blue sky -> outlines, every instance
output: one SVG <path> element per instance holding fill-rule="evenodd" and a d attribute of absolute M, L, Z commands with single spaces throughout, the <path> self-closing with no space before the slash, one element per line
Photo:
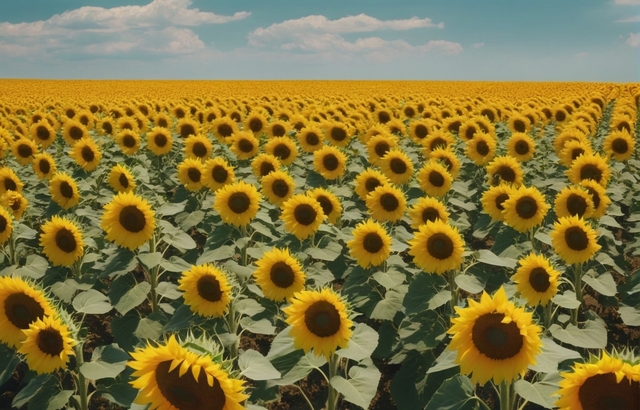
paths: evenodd
<path fill-rule="evenodd" d="M 258 1 L 164 0 L 23 0 L 3 2 L 0 17 L 0 78 L 231 79 L 377 79 L 583 81 L 640 82 L 640 0 L 447 0 L 425 1 L 336 0 L 307 2 L 303 0 Z"/>

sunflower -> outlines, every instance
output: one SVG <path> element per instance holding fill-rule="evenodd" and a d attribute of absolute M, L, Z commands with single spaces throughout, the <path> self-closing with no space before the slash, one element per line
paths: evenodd
<path fill-rule="evenodd" d="M 79 112 L 78 112 L 74 119 L 76 119 L 89 130 L 93 129 L 95 125 L 95 118 L 91 112 L 87 110 L 83 110 Z"/>
<path fill-rule="evenodd" d="M 390 121 L 393 117 L 391 111 L 385 108 L 378 108 L 373 114 L 373 118 L 382 124 L 385 124 Z"/>
<path fill-rule="evenodd" d="M 9 240 L 13 231 L 13 225 L 12 218 L 8 211 L 4 208 L 0 206 L 0 245 L 2 245 Z"/>
<path fill-rule="evenodd" d="M 539 304 L 545 306 L 557 292 L 558 288 L 560 273 L 552 267 L 549 260 L 543 256 L 530 252 L 527 256 L 519 260 L 520 266 L 512 278 L 516 285 L 517 290 L 526 300 L 528 305 L 534 307 Z"/>
<path fill-rule="evenodd" d="M 14 156 L 20 165 L 27 165 L 33 163 L 33 158 L 38 152 L 38 146 L 35 142 L 30 139 L 24 138 L 20 138 L 11 144 L 11 149 Z"/>
<path fill-rule="evenodd" d="M 267 122 L 265 118 L 261 113 L 257 112 L 253 112 L 245 118 L 243 129 L 248 130 L 256 136 L 260 136 L 264 132 Z"/>
<path fill-rule="evenodd" d="M 333 180 L 343 176 L 346 168 L 347 157 L 341 150 L 335 147 L 325 145 L 324 147 L 314 152 L 314 169 L 327 180 Z"/>
<path fill-rule="evenodd" d="M 284 137 L 290 129 L 290 125 L 288 122 L 280 120 L 276 120 L 267 125 L 265 129 L 266 135 L 270 138 Z"/>
<path fill-rule="evenodd" d="M 401 185 L 409 182 L 413 176 L 414 168 L 412 161 L 410 159 L 402 150 L 394 148 L 387 152 L 380 160 L 378 164 L 385 175 L 393 184 Z"/>
<path fill-rule="evenodd" d="M 433 222 L 437 219 L 439 219 L 446 223 L 449 218 L 449 214 L 444 204 L 435 198 L 429 197 L 420 198 L 409 210 L 408 214 L 412 221 L 412 229 L 419 230 L 419 227 L 430 221 Z"/>
<path fill-rule="evenodd" d="M 635 139 L 626 131 L 613 131 L 604 139 L 603 148 L 607 154 L 617 161 L 625 161 L 631 158 L 635 149 Z"/>
<path fill-rule="evenodd" d="M 571 127 L 564 129 L 561 133 L 557 135 L 553 142 L 554 148 L 557 155 L 563 150 L 566 144 L 570 141 L 582 141 L 588 143 L 588 139 L 583 131 L 579 129 Z"/>
<path fill-rule="evenodd" d="M 98 145 L 94 142 L 92 138 L 88 137 L 77 142 L 72 148 L 69 154 L 82 169 L 88 172 L 95 170 L 98 166 L 102 158 L 102 153 Z"/>
<path fill-rule="evenodd" d="M 461 373 L 470 375 L 472 383 L 484 384 L 491 379 L 496 385 L 504 381 L 511 382 L 519 375 L 524 376 L 528 366 L 535 363 L 535 356 L 540 352 L 541 344 L 540 335 L 541 329 L 532 320 L 532 313 L 516 307 L 508 299 L 502 286 L 491 298 L 484 290 L 479 303 L 472 299 L 468 299 L 469 306 L 465 308 L 454 307 L 459 317 L 451 318 L 452 326 L 447 332 L 453 336 L 448 348 L 457 351 L 456 361 L 460 366 Z"/>
<path fill-rule="evenodd" d="M 117 132 L 117 127 L 116 123 L 112 118 L 108 117 L 103 117 L 98 123 L 96 127 L 100 135 L 108 136 L 112 136 Z"/>
<path fill-rule="evenodd" d="M 49 123 L 43 119 L 34 124 L 30 128 L 30 134 L 33 140 L 37 142 L 43 149 L 47 149 L 51 145 L 52 145 L 56 138 L 56 133 Z"/>
<path fill-rule="evenodd" d="M 120 147 L 123 153 L 128 156 L 134 155 L 139 150 L 140 146 L 140 136 L 137 132 L 130 130 L 125 130 L 118 132 L 115 138 L 116 142 Z"/>
<path fill-rule="evenodd" d="M 181 138 L 186 139 L 191 135 L 198 135 L 200 130 L 200 124 L 196 121 L 190 118 L 184 117 L 177 122 L 176 127 L 176 132 Z"/>
<path fill-rule="evenodd" d="M 612 409 L 632 409 L 637 408 L 640 401 L 640 381 L 638 374 L 637 365 L 633 367 L 619 358 L 612 357 L 603 351 L 601 359 L 590 363 L 574 363 L 573 372 L 563 372 L 559 374 L 564 378 L 559 383 L 560 389 L 557 393 L 560 397 L 554 404 L 562 410 L 589 410 Z"/>
<path fill-rule="evenodd" d="M 350 255 L 354 258 L 361 267 L 366 268 L 370 266 L 378 266 L 388 259 L 391 252 L 391 246 L 392 240 L 390 236 L 382 225 L 370 219 L 369 219 L 358 224 L 353 231 L 353 239 L 346 243 L 350 251 Z"/>
<path fill-rule="evenodd" d="M 458 136 L 461 140 L 465 142 L 469 142 L 473 140 L 478 133 L 482 131 L 476 120 L 472 119 L 468 119 L 463 122 L 459 129 Z"/>
<path fill-rule="evenodd" d="M 551 233 L 551 239 L 554 250 L 567 264 L 579 264 L 587 261 L 592 258 L 601 247 L 597 242 L 597 232 L 581 218 L 574 216 L 563 217 L 554 223 L 554 228 Z"/>
<path fill-rule="evenodd" d="M 560 163 L 568 168 L 572 165 L 573 161 L 583 154 L 592 155 L 593 151 L 592 147 L 589 141 L 577 140 L 571 140 L 566 143 L 561 151 L 559 155 Z"/>
<path fill-rule="evenodd" d="M 510 116 L 508 123 L 510 130 L 514 133 L 523 133 L 525 134 L 529 132 L 531 128 L 531 124 L 529 120 L 526 116 L 517 113 Z"/>
<path fill-rule="evenodd" d="M 604 216 L 608 207 L 611 203 L 611 199 L 607 195 L 604 187 L 596 182 L 590 179 L 585 180 L 581 181 L 580 186 L 584 187 L 588 192 L 593 202 L 593 208 L 594 210 L 591 216 L 595 219 L 599 219 Z"/>
<path fill-rule="evenodd" d="M 387 133 L 376 135 L 371 137 L 366 144 L 367 149 L 369 156 L 368 160 L 370 164 L 376 164 L 387 152 L 393 148 L 398 146 L 398 138 Z"/>
<path fill-rule="evenodd" d="M 279 170 L 276 170 L 263 177 L 261 183 L 262 193 L 270 203 L 280 206 L 293 195 L 293 192 L 295 188 L 295 183 L 292 177 L 287 172 Z"/>
<path fill-rule="evenodd" d="M 243 181 L 239 181 L 234 183 L 226 185 L 215 192 L 216 196 L 213 207 L 220 215 L 222 219 L 225 223 L 241 227 L 248 225 L 258 212 L 260 205 L 261 196 L 255 186 L 254 186 Z"/>
<path fill-rule="evenodd" d="M 319 128 L 313 127 L 304 127 L 299 134 L 298 132 L 297 138 L 301 148 L 303 152 L 311 153 L 323 147 L 324 143 L 324 140 L 322 132 Z"/>
<path fill-rule="evenodd" d="M 351 139 L 352 135 L 351 130 L 345 124 L 335 121 L 327 123 L 324 127 L 325 131 L 324 135 L 327 140 L 333 145 L 340 148 L 346 147 L 349 143 Z"/>
<path fill-rule="evenodd" d="M 232 142 L 230 148 L 231 151 L 235 154 L 237 159 L 242 160 L 253 158 L 259 151 L 259 142 L 257 138 L 251 133 L 246 131 L 239 131 L 232 136 Z"/>
<path fill-rule="evenodd" d="M 171 133 L 167 128 L 159 127 L 154 127 L 147 135 L 146 138 L 147 149 L 151 151 L 154 155 L 160 156 L 168 154 L 172 149 L 173 138 L 172 138 Z"/>
<path fill-rule="evenodd" d="M 602 157 L 598 154 L 591 155 L 587 154 L 583 154 L 574 160 L 570 168 L 565 172 L 572 183 L 577 184 L 584 180 L 589 179 L 593 180 L 604 187 L 606 187 L 611 174 L 609 167 L 607 163 L 607 159 Z"/>
<path fill-rule="evenodd" d="M 491 186 L 495 186 L 504 183 L 510 184 L 516 187 L 522 184 L 523 180 L 523 172 L 519 163 L 515 158 L 508 156 L 500 156 L 493 159 L 486 167 L 487 175 Z"/>
<path fill-rule="evenodd" d="M 513 133 L 509 139 L 506 145 L 508 155 L 516 159 L 520 162 L 526 162 L 532 159 L 535 153 L 535 143 L 533 139 L 528 135 L 524 133 Z"/>
<path fill-rule="evenodd" d="M 8 191 L 0 196 L 0 205 L 12 211 L 14 219 L 19 220 L 22 216 L 26 209 L 28 205 L 28 200 L 20 193 L 13 191 Z"/>
<path fill-rule="evenodd" d="M 369 193 L 375 190 L 378 186 L 390 184 L 391 182 L 384 174 L 376 169 L 372 168 L 367 168 L 355 177 L 355 186 L 354 190 L 360 198 L 364 201 Z"/>
<path fill-rule="evenodd" d="M 496 146 L 497 144 L 495 138 L 483 132 L 479 132 L 475 134 L 474 138 L 470 140 L 466 143 L 465 150 L 466 155 L 477 165 L 484 165 L 491 161 L 494 157 L 496 152 Z"/>
<path fill-rule="evenodd" d="M 446 169 L 449 173 L 454 180 L 460 171 L 461 165 L 460 161 L 457 157 L 454 152 L 449 149 L 442 148 L 438 147 L 431 152 L 428 158 L 433 161 L 438 162 L 445 166 Z"/>
<path fill-rule="evenodd" d="M 202 183 L 214 192 L 226 185 L 235 182 L 235 173 L 233 167 L 229 165 L 227 161 L 221 157 L 215 157 L 207 160 L 204 165 L 202 172 Z"/>
<path fill-rule="evenodd" d="M 78 343 L 71 337 L 71 333 L 66 325 L 58 318 L 50 316 L 45 316 L 44 318 L 40 318 L 29 324 L 29 328 L 23 330 L 25 337 L 20 346 L 17 352 L 24 355 L 29 368 L 39 374 L 53 373 L 58 370 L 65 369 L 69 360 L 69 356 L 74 354 L 73 347 Z"/>
<path fill-rule="evenodd" d="M 120 164 L 115 164 L 111 169 L 108 176 L 107 181 L 110 186 L 114 191 L 119 192 L 127 192 L 135 190 L 136 184 L 134 178 L 130 171 L 124 166 Z"/>
<path fill-rule="evenodd" d="M 64 172 L 56 172 L 49 182 L 50 193 L 52 200 L 64 209 L 68 209 L 78 204 L 80 199 L 78 187 L 74 179 Z"/>
<path fill-rule="evenodd" d="M 242 404 L 248 397 L 243 391 L 243 381 L 230 378 L 226 371 L 207 354 L 200 355 L 185 347 L 181 346 L 173 334 L 165 344 L 154 347 L 148 345 L 143 348 L 138 348 L 131 355 L 134 360 L 127 365 L 135 370 L 132 374 L 134 380 L 129 383 L 140 391 L 134 402 L 145 407 L 150 404 L 150 409 L 204 409 L 209 408 L 219 410 L 243 410 Z"/>
<path fill-rule="evenodd" d="M 229 283 L 225 273 L 210 264 L 202 264 L 204 265 L 192 266 L 190 270 L 183 272 L 179 282 L 179 289 L 183 291 L 184 303 L 190 307 L 193 312 L 205 317 L 223 317 L 228 310 L 231 299 L 231 293 L 232 287 Z"/>
<path fill-rule="evenodd" d="M 502 184 L 497 186 L 489 187 L 483 194 L 481 200 L 484 212 L 488 214 L 493 221 L 504 221 L 504 203 L 510 196 L 514 192 L 514 188 L 506 184 Z"/>
<path fill-rule="evenodd" d="M 45 152 L 35 155 L 32 164 L 33 169 L 36 174 L 40 180 L 45 179 L 51 179 L 55 173 L 57 168 L 55 161 L 51 155 Z"/>
<path fill-rule="evenodd" d="M 0 195 L 4 194 L 7 191 L 15 191 L 21 194 L 23 186 L 23 183 L 11 168 L 5 166 L 0 168 Z"/>
<path fill-rule="evenodd" d="M 283 165 L 290 165 L 298 157 L 298 150 L 294 140 L 285 136 L 280 137 L 273 137 L 265 144 L 264 149 L 265 152 L 272 155 L 280 160 Z"/>
<path fill-rule="evenodd" d="M 294 234 L 300 240 L 307 238 L 317 231 L 325 217 L 319 202 L 313 198 L 302 194 L 298 194 L 293 196 L 282 204 L 283 211 L 280 217 L 285 222 L 285 230 Z"/>
<path fill-rule="evenodd" d="M 291 325 L 290 335 L 294 338 L 294 346 L 298 349 L 303 349 L 306 354 L 312 350 L 316 356 L 324 355 L 327 359 L 336 351 L 338 347 L 345 348 L 351 339 L 353 322 L 349 319 L 347 307 L 342 298 L 333 291 L 325 288 L 320 291 L 303 291 L 295 293 L 289 306 L 282 310 L 287 317 L 286 322 Z"/>
<path fill-rule="evenodd" d="M 253 273 L 256 283 L 258 284 L 266 298 L 276 302 L 281 302 L 286 299 L 291 299 L 295 293 L 303 290 L 305 285 L 306 276 L 300 264 L 290 253 L 288 248 L 280 249 L 274 247 L 271 251 L 265 252 L 261 258 L 255 262 L 257 268 Z"/>
<path fill-rule="evenodd" d="M 73 146 L 77 142 L 84 138 L 89 136 L 87 129 L 79 122 L 75 120 L 68 120 L 64 122 L 62 135 L 68 145 Z"/>
<path fill-rule="evenodd" d="M 47 316 L 53 316 L 55 312 L 47 297 L 44 292 L 36 288 L 30 283 L 19 277 L 2 276 L 0 279 L 0 328 L 3 330 L 0 333 L 0 341 L 8 345 L 13 348 L 18 348 L 25 337 L 23 330 L 28 329 L 30 324 Z"/>
<path fill-rule="evenodd" d="M 274 155 L 263 153 L 258 155 L 252 160 L 251 164 L 253 172 L 259 179 L 278 169 L 282 166 L 280 162 Z"/>
<path fill-rule="evenodd" d="M 545 198 L 535 186 L 528 187 L 522 186 L 511 191 L 508 198 L 502 204 L 505 223 L 521 233 L 526 232 L 538 225 L 543 221 L 550 207 L 545 201 Z"/>
<path fill-rule="evenodd" d="M 408 241 L 410 248 L 408 253 L 414 257 L 414 263 L 426 272 L 440 274 L 452 269 L 458 269 L 463 262 L 464 242 L 457 229 L 438 219 L 433 222 L 429 221 L 419 227 L 419 231 L 414 234 L 414 238 Z"/>
<path fill-rule="evenodd" d="M 177 173 L 179 182 L 189 191 L 197 191 L 203 188 L 203 175 L 205 172 L 205 167 L 199 160 L 191 158 L 185 158 L 177 167 Z"/>
<path fill-rule="evenodd" d="M 554 210 L 558 218 L 572 216 L 576 216 L 580 218 L 588 218 L 594 213 L 594 205 L 593 200 L 587 189 L 580 186 L 566 186 L 557 194 L 554 205 Z"/>
<path fill-rule="evenodd" d="M 159 128 L 163 128 L 168 129 L 172 127 L 173 125 L 172 119 L 167 114 L 163 113 L 158 113 L 153 119 L 154 124 Z"/>
<path fill-rule="evenodd" d="M 417 176 L 420 187 L 427 195 L 435 197 L 440 197 L 445 195 L 450 190 L 453 180 L 452 176 L 447 170 L 445 166 L 435 161 L 429 161 L 422 167 Z"/>
<path fill-rule="evenodd" d="M 342 206 L 339 199 L 336 195 L 329 191 L 323 188 L 316 188 L 312 190 L 307 192 L 307 195 L 319 202 L 324 214 L 327 218 L 328 222 L 335 225 L 342 212 Z"/>
<path fill-rule="evenodd" d="M 120 192 L 114 196 L 112 200 L 103 207 L 104 211 L 101 222 L 101 227 L 106 233 L 106 239 L 114 242 L 120 246 L 128 249 L 133 250 L 141 246 L 149 240 L 153 235 L 156 226 L 155 213 L 148 202 L 144 199 L 130 192 Z"/>
<path fill-rule="evenodd" d="M 205 136 L 201 134 L 196 135 L 190 135 L 186 138 L 185 143 L 184 150 L 186 158 L 198 159 L 204 161 L 209 157 L 210 157 L 213 151 L 213 145 L 209 139 Z"/>
<path fill-rule="evenodd" d="M 392 185 L 387 184 L 379 186 L 373 191 L 368 194 L 366 198 L 366 206 L 373 219 L 380 221 L 396 222 L 402 218 L 406 209 L 406 199 L 402 191 Z"/>

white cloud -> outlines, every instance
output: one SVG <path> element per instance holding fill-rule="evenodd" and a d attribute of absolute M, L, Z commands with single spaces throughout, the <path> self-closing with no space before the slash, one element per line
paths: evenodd
<path fill-rule="evenodd" d="M 630 33 L 627 39 L 626 40 L 626 44 L 627 44 L 634 48 L 640 46 L 640 32 L 638 33 Z"/>
<path fill-rule="evenodd" d="M 483 42 L 479 42 L 481 43 L 474 43 L 474 48 L 478 49 L 483 47 L 486 44 Z"/>
<path fill-rule="evenodd" d="M 575 57 L 580 58 L 584 58 L 588 57 L 589 54 L 586 52 L 580 52 L 575 54 Z"/>
<path fill-rule="evenodd" d="M 640 22 L 640 15 L 636 15 L 638 16 L 635 16 L 619 20 L 616 21 L 616 23 L 636 23 Z"/>
<path fill-rule="evenodd" d="M 192 0 L 153 0 L 148 4 L 141 6 L 125 6 L 109 8 L 87 6 L 57 14 L 46 20 L 18 23 L 0 22 L 0 42 L 3 46 L 2 50 L 11 55 L 30 53 L 54 52 L 73 49 L 93 54 L 114 55 L 124 53 L 164 53 L 181 54 L 202 50 L 206 46 L 193 31 L 187 28 L 207 24 L 220 24 L 246 18 L 251 13 L 242 11 L 229 16 L 215 14 L 190 7 Z"/>
<path fill-rule="evenodd" d="M 615 0 L 615 4 L 620 5 L 640 5 L 640 0 Z"/>

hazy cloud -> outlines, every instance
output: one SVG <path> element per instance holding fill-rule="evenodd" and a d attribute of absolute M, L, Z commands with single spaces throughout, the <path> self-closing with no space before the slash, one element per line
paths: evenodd
<path fill-rule="evenodd" d="M 626 40 L 626 44 L 627 44 L 634 48 L 640 46 L 640 32 L 638 33 L 630 33 L 627 39 Z"/>
<path fill-rule="evenodd" d="M 481 43 L 474 43 L 474 48 L 478 49 L 483 47 L 486 44 L 483 42 L 479 42 Z"/>
<path fill-rule="evenodd" d="M 636 23 L 640 22 L 640 15 L 636 15 L 638 16 L 635 16 L 619 20 L 616 21 L 616 23 Z"/>
<path fill-rule="evenodd" d="M 640 5 L 640 0 L 615 0 L 615 4 L 620 5 Z"/>

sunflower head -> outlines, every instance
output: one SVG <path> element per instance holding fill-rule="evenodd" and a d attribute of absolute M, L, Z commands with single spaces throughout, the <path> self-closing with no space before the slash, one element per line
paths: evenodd
<path fill-rule="evenodd" d="M 43 149 L 46 149 L 53 144 L 57 136 L 57 135 L 53 128 L 45 119 L 41 119 L 41 120 L 31 126 L 30 130 L 30 134 L 34 141 L 41 145 Z"/>
<path fill-rule="evenodd" d="M 188 136 L 185 140 L 185 146 L 184 148 L 186 157 L 203 161 L 210 157 L 213 151 L 213 145 L 211 141 L 205 136 L 201 134 L 196 135 L 192 135 Z"/>
<path fill-rule="evenodd" d="M 171 133 L 167 128 L 156 126 L 148 133 L 146 138 L 147 148 L 154 154 L 158 156 L 166 155 L 170 152 L 172 148 L 173 140 Z"/>
<path fill-rule="evenodd" d="M 239 131 L 232 136 L 232 142 L 230 148 L 231 151 L 235 154 L 237 159 L 242 160 L 253 158 L 259 151 L 259 142 L 252 132 L 245 131 Z"/>
<path fill-rule="evenodd" d="M 325 288 L 320 291 L 303 291 L 295 293 L 289 306 L 282 310 L 287 317 L 286 322 L 291 325 L 290 333 L 294 340 L 294 346 L 299 349 L 303 349 L 306 354 L 312 350 L 317 357 L 323 355 L 327 358 L 336 351 L 338 347 L 345 348 L 351 339 L 353 322 L 349 319 L 347 307 L 343 299 L 331 290 Z"/>
<path fill-rule="evenodd" d="M 554 207 L 557 218 L 572 216 L 577 216 L 581 218 L 588 218 L 594 213 L 594 206 L 593 199 L 587 190 L 587 189 L 580 186 L 566 186 L 560 191 L 556 197 Z"/>
<path fill-rule="evenodd" d="M 297 134 L 297 138 L 301 148 L 304 152 L 311 153 L 316 151 L 324 146 L 324 139 L 322 131 L 316 127 L 305 127 Z"/>
<path fill-rule="evenodd" d="M 523 172 L 519 164 L 515 158 L 508 156 L 501 156 L 497 157 L 487 165 L 486 170 L 490 185 L 495 186 L 504 183 L 512 185 L 516 187 L 522 184 L 523 178 Z"/>
<path fill-rule="evenodd" d="M 106 232 L 106 239 L 128 249 L 133 250 L 141 246 L 149 240 L 153 235 L 156 226 L 155 213 L 148 202 L 144 199 L 130 192 L 120 192 L 114 196 L 112 200 L 104 206 L 104 212 L 102 216 L 101 225 L 102 229 Z"/>
<path fill-rule="evenodd" d="M 605 187 L 606 187 L 611 174 L 609 167 L 607 163 L 607 159 L 597 154 L 592 155 L 584 154 L 574 160 L 570 167 L 566 172 L 569 179 L 572 183 L 577 184 L 586 179 L 591 179 Z"/>
<path fill-rule="evenodd" d="M 307 195 L 316 200 L 320 205 L 324 214 L 326 215 L 328 222 L 332 224 L 336 224 L 338 219 L 342 213 L 342 206 L 338 197 L 334 194 L 326 189 L 319 187 L 307 192 Z"/>
<path fill-rule="evenodd" d="M 420 188 L 428 195 L 434 197 L 440 197 L 445 195 L 450 189 L 453 182 L 453 178 L 444 165 L 436 161 L 428 161 L 420 170 L 417 177 Z"/>
<path fill-rule="evenodd" d="M 603 145 L 605 152 L 615 160 L 618 161 L 625 161 L 631 158 L 635 149 L 635 140 L 628 131 L 624 130 L 611 132 L 605 139 Z"/>
<path fill-rule="evenodd" d="M 261 183 L 262 193 L 270 203 L 280 206 L 293 195 L 293 192 L 295 188 L 295 183 L 292 177 L 288 173 L 278 170 L 268 174 L 268 175 L 262 178 Z"/>
<path fill-rule="evenodd" d="M 50 180 L 56 172 L 57 168 L 56 163 L 52 156 L 46 152 L 35 154 L 32 164 L 33 169 L 39 179 L 43 180 L 44 179 Z"/>
<path fill-rule="evenodd" d="M 120 164 L 115 164 L 111 169 L 107 180 L 110 186 L 114 191 L 119 192 L 126 192 L 135 190 L 136 184 L 134 178 L 130 170 L 124 166 Z"/>
<path fill-rule="evenodd" d="M 285 136 L 271 138 L 266 144 L 264 148 L 266 153 L 278 158 L 283 165 L 290 165 L 298 157 L 298 150 L 294 140 Z"/>
<path fill-rule="evenodd" d="M 511 382 L 526 372 L 528 366 L 535 363 L 535 357 L 540 351 L 541 344 L 540 335 L 541 329 L 532 321 L 532 313 L 526 311 L 522 308 L 517 308 L 508 299 L 502 286 L 492 298 L 484 291 L 479 303 L 472 299 L 468 300 L 469 306 L 465 308 L 454 307 L 458 316 L 451 319 L 452 327 L 446 332 L 453 336 L 448 348 L 457 351 L 456 363 L 460 365 L 461 372 L 470 376 L 473 383 L 484 384 L 490 380 L 497 384 L 503 381 Z"/>
<path fill-rule="evenodd" d="M 328 180 L 334 180 L 344 175 L 346 168 L 347 157 L 339 148 L 326 145 L 313 153 L 314 157 L 314 161 L 313 162 L 315 171 Z"/>
<path fill-rule="evenodd" d="M 387 152 L 393 148 L 398 146 L 398 138 L 392 135 L 387 132 L 383 132 L 383 133 L 373 136 L 368 140 L 366 144 L 369 157 L 368 161 L 371 164 L 376 164 Z"/>
<path fill-rule="evenodd" d="M 0 245 L 2 245 L 9 240 L 13 231 L 13 220 L 11 215 L 8 210 L 0 206 Z"/>
<path fill-rule="evenodd" d="M 352 257 L 356 259 L 357 263 L 364 268 L 371 266 L 378 266 L 384 262 L 390 256 L 392 239 L 383 226 L 371 219 L 359 223 L 353 231 L 353 239 L 347 243 Z"/>
<path fill-rule="evenodd" d="M 206 161 L 203 168 L 202 183 L 214 192 L 226 185 L 233 183 L 235 180 L 235 172 L 232 166 L 231 167 L 223 157 L 216 157 L 215 158 L 211 158 Z"/>
<path fill-rule="evenodd" d="M 259 179 L 278 169 L 281 167 L 280 161 L 274 156 L 270 154 L 262 153 L 253 158 L 251 164 L 253 172 Z"/>
<path fill-rule="evenodd" d="M 14 156 L 17 161 L 20 165 L 27 165 L 32 163 L 34 157 L 38 152 L 39 149 L 37 144 L 33 140 L 25 138 L 20 138 L 11 144 L 11 149 Z"/>
<path fill-rule="evenodd" d="M 73 146 L 77 142 L 84 138 L 88 137 L 88 131 L 85 126 L 75 120 L 71 119 L 65 121 L 63 127 L 63 136 L 68 145 Z"/>
<path fill-rule="evenodd" d="M 320 203 L 315 199 L 303 194 L 297 194 L 288 199 L 282 206 L 283 210 L 281 217 L 285 224 L 285 229 L 289 232 L 293 233 L 300 241 L 310 236 L 318 230 L 325 217 Z"/>
<path fill-rule="evenodd" d="M 0 196 L 0 206 L 4 206 L 6 209 L 11 211 L 15 220 L 21 219 L 28 206 L 28 200 L 20 193 L 13 191 L 8 191 Z"/>
<path fill-rule="evenodd" d="M 249 224 L 256 215 L 260 207 L 261 196 L 255 186 L 242 181 L 239 181 L 234 183 L 226 185 L 216 191 L 216 197 L 213 205 L 214 209 L 218 212 L 225 223 L 241 227 Z"/>
<path fill-rule="evenodd" d="M 418 200 L 409 210 L 408 214 L 412 221 L 412 229 L 419 230 L 419 227 L 429 222 L 433 222 L 437 219 L 439 219 L 446 223 L 449 218 L 449 214 L 444 204 L 435 198 L 429 197 L 423 197 Z"/>
<path fill-rule="evenodd" d="M 260 287 L 266 298 L 278 302 L 291 299 L 295 293 L 303 290 L 304 288 L 306 277 L 299 262 L 291 255 L 288 248 L 281 249 L 275 248 L 270 251 L 265 253 L 256 263 L 257 267 L 253 274 L 256 282 Z"/>
<path fill-rule="evenodd" d="M 545 201 L 544 197 L 535 186 L 529 187 L 522 186 L 517 189 L 515 189 L 509 194 L 509 198 L 502 203 L 505 223 L 517 230 L 519 232 L 526 232 L 538 225 L 542 223 L 550 207 Z"/>
<path fill-rule="evenodd" d="M 192 266 L 190 270 L 183 272 L 178 289 L 183 290 L 185 303 L 189 306 L 193 312 L 205 317 L 223 317 L 228 310 L 232 295 L 231 296 L 232 287 L 229 282 L 225 273 L 211 264 L 203 264 L 205 265 Z"/>
<path fill-rule="evenodd" d="M 100 149 L 93 139 L 88 137 L 79 141 L 73 146 L 69 155 L 82 168 L 86 171 L 90 172 L 96 169 L 100 163 L 102 157 L 102 153 Z"/>
<path fill-rule="evenodd" d="M 556 253 L 568 264 L 579 264 L 588 261 L 601 247 L 597 242 L 597 232 L 581 218 L 574 216 L 563 217 L 554 223 L 554 228 L 550 235 L 553 247 Z"/>
<path fill-rule="evenodd" d="M 56 172 L 49 182 L 51 199 L 64 209 L 68 209 L 78 204 L 80 199 L 78 187 L 74 179 L 67 174 L 62 172 Z"/>
<path fill-rule="evenodd" d="M 541 255 L 531 253 L 519 261 L 520 266 L 512 278 L 516 285 L 517 290 L 526 300 L 528 305 L 535 307 L 539 304 L 545 306 L 557 292 L 558 288 L 560 273 L 552 267 L 548 259 Z"/>
<path fill-rule="evenodd" d="M 406 209 L 406 199 L 403 192 L 400 189 L 388 184 L 379 186 L 367 195 L 366 200 L 366 206 L 373 219 L 381 221 L 385 221 L 396 222 L 402 218 Z"/>
<path fill-rule="evenodd" d="M 58 318 L 50 316 L 46 316 L 36 320 L 29 324 L 29 328 L 24 330 L 25 339 L 20 346 L 18 352 L 24 355 L 29 368 L 39 374 L 53 373 L 58 370 L 65 368 L 69 360 L 69 356 L 74 355 L 73 347 L 78 343 L 71 337 L 71 333 L 66 325 Z"/>
<path fill-rule="evenodd" d="M 429 160 L 436 161 L 441 164 L 444 165 L 447 171 L 451 176 L 454 180 L 456 178 L 461 168 L 461 164 L 455 153 L 450 149 L 441 148 L 439 147 L 432 151 L 428 158 Z"/>
<path fill-rule="evenodd" d="M 593 205 L 593 212 L 591 216 L 595 219 L 598 219 L 605 215 L 608 207 L 611 203 L 611 199 L 606 195 L 606 191 L 604 187 L 598 183 L 590 179 L 581 181 L 580 186 L 584 187 L 587 191 L 592 199 Z"/>
<path fill-rule="evenodd" d="M 408 242 L 410 248 L 408 253 L 414 257 L 414 263 L 423 270 L 428 273 L 442 274 L 448 270 L 459 268 L 463 262 L 464 242 L 456 227 L 451 226 L 437 218 L 434 222 L 429 221 L 419 227 L 419 231 L 414 234 L 414 238 Z"/>
<path fill-rule="evenodd" d="M 559 158 L 561 164 L 568 168 L 572 165 L 573 161 L 583 154 L 592 155 L 593 151 L 592 147 L 589 141 L 583 140 L 571 140 L 564 144 L 564 148 L 560 151 Z"/>
<path fill-rule="evenodd" d="M 407 183 L 412 179 L 414 170 L 413 164 L 408 155 L 399 149 L 392 149 L 385 154 L 379 161 L 379 165 L 382 171 L 389 180 L 395 184 L 400 185 Z"/>
<path fill-rule="evenodd" d="M 535 153 L 535 142 L 530 136 L 525 133 L 517 132 L 512 134 L 508 141 L 506 145 L 508 155 L 511 156 L 520 162 L 526 162 L 532 159 Z"/>
<path fill-rule="evenodd" d="M 190 191 L 197 191 L 203 188 L 203 175 L 205 172 L 205 168 L 202 162 L 199 160 L 191 158 L 185 158 L 177 167 L 177 171 L 178 179 L 185 188 Z"/>
<path fill-rule="evenodd" d="M 140 145 L 140 136 L 138 132 L 132 130 L 124 129 L 117 134 L 115 139 L 121 150 L 125 155 L 129 156 L 133 155 L 139 151 Z"/>

